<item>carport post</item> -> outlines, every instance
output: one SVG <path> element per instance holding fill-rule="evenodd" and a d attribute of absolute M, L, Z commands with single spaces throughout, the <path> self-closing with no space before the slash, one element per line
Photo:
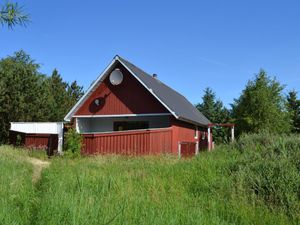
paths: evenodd
<path fill-rule="evenodd" d="M 181 144 L 182 143 L 178 142 L 178 157 L 180 160 L 181 156 Z"/>
<path fill-rule="evenodd" d="M 207 132 L 208 133 L 207 136 L 208 147 L 208 151 L 212 150 L 211 149 L 211 131 L 209 126 Z"/>
<path fill-rule="evenodd" d="M 235 138 L 234 133 L 234 126 L 232 126 L 231 129 L 231 141 L 233 142 Z"/>
<path fill-rule="evenodd" d="M 58 126 L 58 146 L 57 148 L 58 154 L 62 155 L 60 154 L 62 154 L 63 138 L 63 132 L 64 124 L 62 123 L 61 122 Z"/>

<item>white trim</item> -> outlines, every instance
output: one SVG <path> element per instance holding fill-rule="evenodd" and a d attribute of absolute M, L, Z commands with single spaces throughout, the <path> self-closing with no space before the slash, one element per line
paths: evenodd
<path fill-rule="evenodd" d="M 114 57 L 114 58 L 112 61 L 94 82 L 89 88 L 86 92 L 78 101 L 72 108 L 65 117 L 64 120 L 66 121 L 70 121 L 72 116 L 73 118 L 75 111 L 82 103 L 91 93 L 96 86 L 97 88 L 98 83 L 106 76 L 107 71 L 111 69 L 111 68 L 117 60 L 121 65 L 122 65 L 139 81 L 155 98 L 177 119 L 179 119 L 179 115 L 178 117 L 175 112 L 170 109 L 153 91 L 151 88 L 150 88 L 137 77 L 124 63 L 120 60 L 118 55 Z"/>
<path fill-rule="evenodd" d="M 208 126 L 207 134 L 208 136 L 207 137 L 208 147 L 208 151 L 210 151 L 212 146 L 211 145 L 211 134 L 210 136 L 211 132 L 211 128 L 209 127 Z"/>
<path fill-rule="evenodd" d="M 145 87 L 159 102 L 172 113 L 172 114 L 177 120 L 179 117 L 179 115 L 178 117 L 174 111 L 173 111 L 155 94 L 151 88 L 150 88 L 137 77 L 121 60 L 120 61 L 118 55 L 116 58 L 130 73 Z"/>
<path fill-rule="evenodd" d="M 60 153 L 60 155 L 64 153 L 62 151 L 63 147 L 63 143 L 64 129 L 63 130 L 64 126 L 62 122 L 61 125 L 58 135 L 58 145 L 57 150 L 59 155 Z"/>
<path fill-rule="evenodd" d="M 78 121 L 79 120 L 75 119 L 75 125 L 77 134 L 78 133 L 80 133 Z"/>
<path fill-rule="evenodd" d="M 178 157 L 180 160 L 181 156 L 181 142 L 178 142 Z"/>
<path fill-rule="evenodd" d="M 63 122 L 10 122 L 10 130 L 13 131 L 29 134 L 58 134 L 63 131 Z"/>
<path fill-rule="evenodd" d="M 194 131 L 196 135 L 194 135 L 194 139 L 198 139 L 199 135 L 198 132 L 199 134 L 198 126 L 195 126 L 195 127 Z"/>
<path fill-rule="evenodd" d="M 198 155 L 199 153 L 199 141 L 197 141 L 196 144 L 195 155 Z"/>
<path fill-rule="evenodd" d="M 232 126 L 231 129 L 231 142 L 234 142 L 235 137 L 234 130 L 234 126 Z"/>
<path fill-rule="evenodd" d="M 85 98 L 89 96 L 90 92 L 96 87 L 98 83 L 106 74 L 109 69 L 113 66 L 116 61 L 116 56 L 112 61 L 105 69 L 88 89 L 86 92 L 78 101 L 72 108 L 65 117 L 64 120 L 66 121 L 70 121 L 72 116 L 72 115 L 77 108 Z"/>
<path fill-rule="evenodd" d="M 121 114 L 105 115 L 75 115 L 72 117 L 77 118 L 100 118 L 117 117 L 136 117 L 153 116 L 162 116 L 173 115 L 170 113 L 150 113 L 148 114 Z"/>

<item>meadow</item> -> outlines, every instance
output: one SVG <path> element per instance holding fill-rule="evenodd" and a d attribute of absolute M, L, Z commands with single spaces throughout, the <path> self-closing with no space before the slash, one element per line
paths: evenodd
<path fill-rule="evenodd" d="M 300 136 L 280 136 L 264 134 L 242 136 L 235 144 L 219 146 L 212 152 L 203 152 L 191 159 L 180 159 L 171 155 L 136 157 L 114 156 L 104 156 L 73 158 L 65 157 L 55 157 L 48 160 L 42 153 L 30 152 L 8 146 L 0 146 L 0 224 L 95 224 L 299 224 L 300 218 Z M 37 168 L 29 159 L 36 158 L 50 163 L 48 167 L 43 168 L 40 177 L 34 175 Z"/>

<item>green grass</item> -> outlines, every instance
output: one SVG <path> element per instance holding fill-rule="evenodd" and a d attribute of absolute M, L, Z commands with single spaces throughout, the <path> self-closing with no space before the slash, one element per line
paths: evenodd
<path fill-rule="evenodd" d="M 10 180 L 18 180 L 16 193 L 23 192 L 21 200 L 28 202 L 26 213 L 20 213 L 19 221 L 28 221 L 28 224 L 81 224 L 223 224 L 299 224 L 300 218 L 300 207 L 299 203 L 300 195 L 300 138 L 295 136 L 277 137 L 272 137 L 262 134 L 242 137 L 240 141 L 234 145 L 228 146 L 219 146 L 214 152 L 206 152 L 190 160 L 180 160 L 172 156 L 148 157 L 103 156 L 78 158 L 72 159 L 64 157 L 52 158 L 50 167 L 43 170 L 42 177 L 33 188 L 30 182 L 31 167 L 27 164 L 22 164 L 22 172 Z M 0 155 L 4 162 L 9 162 L 11 169 L 4 170 L 8 177 L 12 169 L 21 165 L 17 163 L 20 157 L 29 155 L 12 149 L 4 149 L 0 147 Z M 6 187 L 1 184 L 1 195 L 5 196 Z M 11 217 L 15 218 L 9 209 L 6 213 Z M 2 208 L 6 208 L 1 205 L 0 218 L 3 218 Z M 0 163 L 1 174 L 4 174 Z"/>
<path fill-rule="evenodd" d="M 31 176 L 32 172 L 32 166 L 27 162 L 23 159 L 28 156 L 25 152 L 18 150 L 12 148 L 7 146 L 3 146 L 5 147 L 0 147 L 0 224 L 4 225 L 13 224 L 18 224 L 22 225 L 31 224 L 31 210 L 35 200 L 35 194 Z"/>

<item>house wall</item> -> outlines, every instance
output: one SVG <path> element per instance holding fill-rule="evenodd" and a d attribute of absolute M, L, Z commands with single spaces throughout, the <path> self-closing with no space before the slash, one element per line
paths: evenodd
<path fill-rule="evenodd" d="M 123 82 L 120 84 L 115 86 L 111 84 L 109 80 L 109 76 L 105 79 L 91 95 L 77 111 L 74 115 L 108 115 L 131 114 L 160 113 L 169 113 L 169 111 L 147 90 L 142 85 L 139 81 L 135 78 L 120 64 L 115 67 L 118 68 L 122 71 L 123 75 Z M 100 99 L 100 105 L 96 106 L 94 102 L 96 99 Z"/>
<path fill-rule="evenodd" d="M 172 143 L 172 151 L 174 154 L 178 154 L 178 148 L 179 142 L 186 142 L 197 143 L 199 140 L 199 133 L 198 128 L 194 125 L 181 121 L 173 119 L 171 121 L 171 125 L 173 130 Z M 195 131 L 197 128 L 197 138 L 195 138 Z"/>
<path fill-rule="evenodd" d="M 113 130 L 113 123 L 116 121 L 148 121 L 149 123 L 149 127 L 150 129 L 157 128 L 170 127 L 170 121 L 169 116 L 148 116 L 142 117 L 138 116 L 135 116 L 131 117 L 119 117 L 91 118 L 77 118 L 79 131 L 81 133 L 105 132 L 112 132 Z"/>
<path fill-rule="evenodd" d="M 162 129 L 150 130 L 145 130 L 125 131 L 108 133 L 96 134 L 83 134 L 84 139 L 82 151 L 83 154 L 115 154 L 138 155 L 154 155 L 166 153 L 171 153 L 172 137 L 172 128 L 160 128 Z"/>

